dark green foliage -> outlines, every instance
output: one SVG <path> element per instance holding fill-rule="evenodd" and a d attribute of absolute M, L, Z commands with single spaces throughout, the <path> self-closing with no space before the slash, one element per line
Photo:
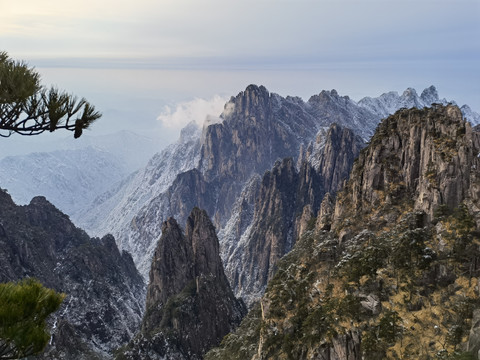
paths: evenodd
<path fill-rule="evenodd" d="M 257 351 L 258 347 L 258 341 L 261 329 L 261 308 L 259 303 L 256 303 L 250 310 L 247 316 L 243 320 L 240 326 L 233 332 L 225 336 L 218 348 L 213 349 L 204 356 L 204 360 L 223 360 L 227 359 L 232 360 L 238 360 L 251 359 Z"/>
<path fill-rule="evenodd" d="M 59 294 L 52 290 L 45 288 L 35 279 L 29 278 L 17 283 L 11 283 L 0 284 L 0 359 L 12 359 L 21 358 L 40 353 L 44 348 L 50 339 L 50 335 L 46 329 L 46 320 L 49 315 L 58 309 L 65 296 L 64 294 Z"/>
<path fill-rule="evenodd" d="M 367 331 L 365 331 L 362 341 L 362 349 L 364 354 L 368 355 L 367 359 L 384 359 L 387 348 L 395 343 L 397 337 L 401 336 L 401 331 L 402 329 L 400 325 L 401 319 L 396 311 L 385 311 L 380 318 L 378 324 L 368 327 Z"/>
<path fill-rule="evenodd" d="M 193 300 L 192 298 L 196 293 L 196 282 L 193 280 L 188 283 L 182 291 L 178 294 L 169 298 L 166 304 L 163 309 L 163 314 L 161 322 L 158 328 L 163 329 L 169 327 L 173 327 L 173 320 L 178 318 L 182 316 L 182 310 L 181 308 L 184 303 L 190 299 Z"/>
<path fill-rule="evenodd" d="M 374 276 L 379 268 L 383 267 L 390 252 L 390 247 L 385 238 L 375 236 L 369 232 L 362 232 L 353 239 L 340 263 L 336 266 L 341 274 L 345 275 L 349 281 L 358 282 L 363 275 Z"/>
<path fill-rule="evenodd" d="M 396 311 L 386 311 L 380 319 L 378 327 L 378 338 L 387 343 L 394 343 L 396 338 L 401 331 L 399 324 L 400 317 Z"/>
<path fill-rule="evenodd" d="M 305 230 L 310 231 L 311 231 L 315 229 L 317 219 L 316 217 L 312 217 L 312 219 L 311 217 L 307 223 L 307 229 Z"/>
<path fill-rule="evenodd" d="M 434 214 L 434 218 L 433 222 L 436 223 L 443 220 L 451 214 L 451 212 L 447 205 L 445 204 L 441 204 L 435 209 Z"/>
<path fill-rule="evenodd" d="M 425 241 L 429 239 L 428 231 L 424 228 L 411 229 L 407 230 L 400 234 L 394 239 L 393 244 L 392 258 L 391 261 L 396 268 L 396 269 L 403 270 L 413 269 L 417 268 L 422 270 L 428 268 L 431 263 L 436 258 L 436 254 L 429 248 L 425 246 Z"/>
<path fill-rule="evenodd" d="M 40 84 L 40 75 L 33 69 L 23 62 L 18 62 L 9 58 L 6 52 L 0 52 L 0 137 L 8 137 L 14 133 L 25 135 L 37 135 L 47 131 L 53 132 L 57 129 L 66 129 L 74 132 L 74 137 L 78 138 L 87 127 L 102 115 L 95 110 L 95 108 L 84 99 L 79 100 L 71 95 L 54 88 L 48 90 Z"/>
<path fill-rule="evenodd" d="M 465 204 L 461 204 L 451 212 L 449 216 L 444 216 L 442 220 L 449 224 L 449 231 L 444 232 L 443 236 L 452 244 L 450 253 L 446 254 L 446 257 L 453 259 L 456 267 L 460 269 L 464 274 L 468 274 L 470 278 L 474 276 L 478 276 L 480 271 L 480 234 L 476 227 L 475 221 L 469 212 Z"/>

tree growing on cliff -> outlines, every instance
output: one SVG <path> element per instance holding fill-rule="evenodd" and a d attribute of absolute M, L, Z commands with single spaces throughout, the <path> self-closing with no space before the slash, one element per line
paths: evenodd
<path fill-rule="evenodd" d="M 50 335 L 46 328 L 46 320 L 48 316 L 59 308 L 65 296 L 45 287 L 35 279 L 28 278 L 17 283 L 12 282 L 0 284 L 0 359 L 17 359 L 22 358 L 40 353 L 45 347 L 50 339 Z"/>
<path fill-rule="evenodd" d="M 53 132 L 57 129 L 65 129 L 74 132 L 74 137 L 78 138 L 87 127 L 102 115 L 89 103 L 83 98 L 79 100 L 74 96 L 60 91 L 55 88 L 47 89 L 40 84 L 40 75 L 25 63 L 10 59 L 6 52 L 0 52 L 0 137 L 8 137 L 15 133 L 23 135 L 37 135 L 47 131 Z"/>

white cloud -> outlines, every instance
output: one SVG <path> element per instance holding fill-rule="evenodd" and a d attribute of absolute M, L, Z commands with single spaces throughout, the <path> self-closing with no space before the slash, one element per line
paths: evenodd
<path fill-rule="evenodd" d="M 200 127 L 206 122 L 215 122 L 219 121 L 218 116 L 222 113 L 225 104 L 228 99 L 217 95 L 208 100 L 199 98 L 186 102 L 180 102 L 175 107 L 165 106 L 162 112 L 158 117 L 164 127 L 171 129 L 180 129 L 192 121 L 196 122 Z"/>

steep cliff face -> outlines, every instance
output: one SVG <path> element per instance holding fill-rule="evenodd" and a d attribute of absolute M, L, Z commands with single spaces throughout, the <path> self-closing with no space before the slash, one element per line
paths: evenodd
<path fill-rule="evenodd" d="M 150 272 L 150 281 L 147 292 L 146 309 L 141 331 L 129 344 L 118 352 L 117 359 L 201 359 L 206 351 L 219 343 L 222 338 L 239 324 L 246 311 L 245 305 L 235 298 L 224 273 L 219 253 L 219 246 L 214 227 L 205 211 L 194 208 L 188 218 L 184 233 L 173 218 L 169 218 L 162 226 L 162 235 L 156 248 Z"/>
<path fill-rule="evenodd" d="M 365 144 L 359 136 L 355 134 L 353 130 L 334 124 L 329 128 L 326 138 L 325 146 L 322 152 L 317 157 L 316 161 L 311 158 L 311 161 L 317 162 L 316 169 L 320 172 L 324 191 L 334 194 L 343 187 L 344 181 L 348 178 L 354 161 L 360 152 L 360 150 L 364 148 Z"/>
<path fill-rule="evenodd" d="M 259 299 L 275 271 L 278 260 L 292 249 L 301 229 L 312 228 L 315 223 L 309 220 L 316 215 L 326 191 L 335 192 L 347 178 L 355 158 L 363 146 L 363 141 L 350 130 L 335 124 L 326 131 L 321 150 L 314 152 L 307 151 L 302 155 L 298 171 L 291 157 L 277 162 L 271 171 L 265 173 L 255 196 L 251 197 L 251 191 L 244 193 L 245 198 L 238 203 L 239 207 L 234 210 L 235 215 L 229 222 L 226 228 L 231 233 L 225 242 L 223 256 L 227 273 L 235 292 L 249 304 Z M 241 225 L 241 222 L 250 226 Z M 251 185 L 247 189 L 253 189 Z"/>
<path fill-rule="evenodd" d="M 161 234 L 161 219 L 166 219 L 171 215 L 185 222 L 193 206 L 201 206 L 208 211 L 212 212 L 215 204 L 215 195 L 213 185 L 206 182 L 203 176 L 196 168 L 188 171 L 180 173 L 175 179 L 169 188 L 159 195 L 155 197 L 138 213 L 132 218 L 127 230 L 130 236 L 128 240 L 128 244 L 122 243 L 130 248 L 135 255 L 134 259 L 140 272 L 145 274 L 150 267 L 151 261 L 151 257 L 156 245 L 152 238 L 156 234 Z M 127 241 L 123 237 L 123 241 Z"/>
<path fill-rule="evenodd" d="M 136 298 L 144 293 L 143 280 L 137 271 L 130 255 L 119 251 L 113 237 L 109 235 L 101 239 L 88 237 L 85 232 L 75 227 L 67 217 L 42 197 L 36 197 L 26 206 L 16 206 L 4 191 L 0 191 L 0 257 L 2 265 L 0 271 L 0 281 L 17 280 L 27 276 L 36 277 L 46 286 L 67 294 L 60 310 L 53 315 L 52 340 L 43 357 L 48 358 L 64 358 L 89 359 L 111 357 L 111 351 L 130 339 L 141 320 L 144 305 Z M 79 349 L 85 349 L 81 353 L 73 354 Z"/>
<path fill-rule="evenodd" d="M 335 123 L 348 128 L 354 129 L 362 138 L 367 139 L 371 136 L 376 125 L 381 117 L 371 110 L 361 106 L 347 96 L 340 96 L 336 90 L 324 91 L 317 95 L 312 96 L 308 101 L 310 108 L 310 113 L 320 120 L 323 127 Z"/>
<path fill-rule="evenodd" d="M 246 242 L 235 248 L 238 258 L 229 260 L 227 268 L 229 272 L 233 287 L 238 295 L 245 299 L 249 304 L 260 297 L 268 281 L 276 269 L 276 264 L 283 255 L 290 251 L 294 243 L 295 220 L 305 205 L 310 202 L 318 207 L 319 199 L 322 193 L 320 180 L 318 175 L 307 162 L 297 173 L 293 160 L 289 158 L 276 164 L 272 170 L 265 173 L 255 203 L 255 211 L 251 220 L 252 224 Z"/>
<path fill-rule="evenodd" d="M 443 205 L 450 209 L 457 207 L 467 197 L 476 210 L 479 197 L 478 178 L 478 168 L 480 161 L 477 155 L 480 148 L 479 136 L 464 119 L 458 107 L 454 106 L 439 106 L 421 110 L 403 110 L 388 118 L 380 124 L 368 148 L 360 154 L 352 172 L 354 178 L 348 185 L 346 195 L 339 197 L 335 210 L 336 223 L 342 222 L 353 212 L 372 212 L 393 203 L 398 199 L 408 196 L 412 199 L 414 208 L 425 212 L 431 221 L 436 210 Z"/>
<path fill-rule="evenodd" d="M 338 194 L 334 210 L 332 199 L 324 198 L 314 231 L 306 231 L 291 251 L 278 262 L 278 270 L 269 283 L 265 294 L 258 305 L 254 307 L 237 331 L 225 338 L 221 347 L 208 352 L 206 359 L 351 359 L 446 358 L 478 358 L 478 314 L 474 310 L 480 308 L 478 281 L 480 275 L 479 222 L 479 135 L 463 119 L 457 107 L 449 105 L 420 110 L 401 110 L 381 123 L 370 143 L 361 153 L 353 168 L 348 183 Z"/>

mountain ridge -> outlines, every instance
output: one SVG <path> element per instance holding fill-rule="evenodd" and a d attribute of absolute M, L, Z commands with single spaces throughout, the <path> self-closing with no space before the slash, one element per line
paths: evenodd
<path fill-rule="evenodd" d="M 44 353 L 38 357 L 48 359 L 54 358 L 99 359 L 108 358 L 114 349 L 130 339 L 135 328 L 139 324 L 144 310 L 141 298 L 144 291 L 144 283 L 128 253 L 119 251 L 114 238 L 110 234 L 102 238 L 91 238 L 82 230 L 75 227 L 69 218 L 43 197 L 36 197 L 26 206 L 17 206 L 5 191 L 0 190 L 0 256 L 2 263 L 0 274 L 0 281 L 15 281 L 25 277 L 37 277 L 44 285 L 67 295 L 61 307 L 52 317 L 52 338 Z"/>
<path fill-rule="evenodd" d="M 307 102 L 295 97 L 283 97 L 269 92 L 264 87 L 251 85 L 227 102 L 220 121 L 205 127 L 198 132 L 194 131 L 188 141 L 181 139 L 169 151 L 157 156 L 157 165 L 169 157 L 187 165 L 182 169 L 167 168 L 165 186 L 172 186 L 178 172 L 198 168 L 213 189 L 213 203 L 208 206 L 216 227 L 221 231 L 232 215 L 230 211 L 236 199 L 252 175 L 262 175 L 265 170 L 271 169 L 275 161 L 289 156 L 298 159 L 301 148 L 306 149 L 311 145 L 311 149 L 322 148 L 322 141 L 315 141 L 315 137 L 334 121 L 345 126 L 356 128 L 364 138 L 372 134 L 376 125 L 380 120 L 382 111 L 377 109 L 373 113 L 361 100 L 358 104 L 349 98 L 340 96 L 336 91 L 324 91 L 314 96 Z M 94 229 L 91 222 L 84 222 L 79 216 L 80 224 L 89 225 L 89 231 L 97 235 L 110 231 L 118 238 L 120 248 L 130 251 L 145 277 L 154 245 L 137 246 L 132 244 L 145 244 L 161 235 L 161 229 L 153 224 L 138 230 L 135 226 L 148 217 L 148 213 L 157 214 L 164 219 L 172 215 L 181 221 L 185 220 L 186 210 L 182 215 L 171 211 L 167 205 L 171 203 L 165 187 L 156 186 L 157 182 L 149 172 L 143 169 L 129 184 L 123 187 L 115 198 L 118 205 L 110 205 L 98 215 L 102 225 Z M 407 91 L 401 96 L 394 96 L 398 106 L 424 104 L 426 100 L 439 102 L 437 91 L 432 87 L 422 92 L 423 98 L 412 91 Z M 280 140 L 289 146 L 282 150 L 282 145 L 271 143 L 271 135 L 259 137 L 262 132 L 255 127 L 264 126 L 273 131 L 269 124 L 276 124 Z M 154 188 L 163 193 L 160 197 L 135 196 L 136 206 L 129 205 L 128 196 L 142 189 Z M 250 128 L 233 128 L 233 123 L 240 122 L 244 124 L 245 119 L 250 119 Z M 254 159 L 255 166 L 241 165 L 247 157 Z M 93 206 L 88 212 L 93 219 L 98 212 Z M 255 160 L 261 149 L 265 158 Z M 166 201 L 163 205 L 159 206 L 159 201 Z M 365 130 L 365 124 L 370 124 Z M 156 166 L 152 161 L 150 166 Z M 219 146 L 224 147 L 221 152 Z"/>

